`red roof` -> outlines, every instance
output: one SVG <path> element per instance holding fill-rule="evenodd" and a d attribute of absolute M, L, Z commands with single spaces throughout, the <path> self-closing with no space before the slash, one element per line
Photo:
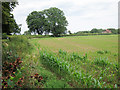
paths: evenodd
<path fill-rule="evenodd" d="M 102 33 L 111 33 L 111 31 L 107 29 L 105 29 L 107 30 Z"/>

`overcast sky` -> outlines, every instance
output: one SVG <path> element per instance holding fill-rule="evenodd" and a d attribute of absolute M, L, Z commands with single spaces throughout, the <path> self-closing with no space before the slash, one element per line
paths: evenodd
<path fill-rule="evenodd" d="M 120 0 L 18 0 L 19 4 L 15 8 L 13 12 L 15 19 L 17 23 L 18 24 L 22 24 L 22 30 L 21 32 L 23 35 L 24 31 L 28 30 L 27 26 L 26 21 L 27 16 L 33 11 L 41 11 L 45 9 L 47 9 L 51 7 L 56 7 L 62 10 L 65 14 L 67 20 L 69 24 L 68 23 L 67 29 L 71 31 L 73 33 L 78 31 L 82 31 L 89 30 L 89 31 L 94 28 L 104 28 L 102 29 L 111 28 L 118 28 L 118 1 Z"/>

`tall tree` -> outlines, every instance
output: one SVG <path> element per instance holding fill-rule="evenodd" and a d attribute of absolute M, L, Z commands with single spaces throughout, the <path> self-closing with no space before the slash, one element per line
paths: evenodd
<path fill-rule="evenodd" d="M 44 12 L 47 18 L 48 22 L 50 26 L 50 30 L 53 35 L 56 36 L 60 36 L 60 34 L 65 33 L 66 29 L 67 31 L 66 27 L 68 24 L 68 23 L 65 16 L 64 17 L 64 12 L 61 10 L 55 7 L 54 7 L 44 10 Z"/>
<path fill-rule="evenodd" d="M 12 2 L 2 2 L 2 32 L 5 33 L 9 34 L 15 31 L 16 32 L 20 32 L 20 29 L 16 22 L 14 18 L 14 15 L 12 14 L 11 13 L 18 3 Z"/>
<path fill-rule="evenodd" d="M 42 35 L 44 31 L 44 26 L 45 20 L 44 22 L 45 16 L 44 18 L 44 13 L 40 11 L 41 12 L 34 11 L 33 12 L 29 14 L 26 20 L 28 25 L 29 30 L 32 32 L 34 32 Z"/>
<path fill-rule="evenodd" d="M 70 30 L 67 32 L 70 34 L 72 34 Z"/>
<path fill-rule="evenodd" d="M 95 28 L 94 28 L 89 32 L 92 33 L 98 33 L 98 30 Z"/>
<path fill-rule="evenodd" d="M 66 29 L 67 31 L 66 27 L 68 24 L 68 23 L 64 15 L 63 11 L 60 10 L 60 9 L 53 7 L 54 8 L 50 8 L 42 11 L 37 12 L 39 11 L 33 11 L 33 12 L 29 14 L 26 20 L 28 25 L 29 30 L 32 32 L 37 33 L 42 35 L 43 33 L 44 31 L 46 35 L 47 34 L 51 33 L 55 36 L 60 36 L 60 34 L 62 34 L 66 33 Z"/>

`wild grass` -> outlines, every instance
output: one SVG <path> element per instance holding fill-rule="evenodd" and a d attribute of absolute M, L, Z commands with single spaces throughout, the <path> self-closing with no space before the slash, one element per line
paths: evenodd
<path fill-rule="evenodd" d="M 23 61 L 26 54 L 30 53 L 30 50 L 32 50 L 32 48 L 27 38 L 23 36 L 14 36 L 7 40 L 3 40 L 2 45 L 2 60 L 3 66 L 2 71 L 3 77 L 2 84 L 3 88 L 20 88 L 24 86 L 24 77 L 22 72 L 24 68 L 24 66 L 18 64 L 21 64 Z M 4 76 L 5 74 L 6 76 Z M 6 74 L 7 72 L 7 75 Z"/>
<path fill-rule="evenodd" d="M 25 54 L 30 53 L 30 52 L 32 48 L 32 47 L 28 40 L 25 36 L 13 36 L 15 37 L 11 37 L 9 40 L 5 41 L 2 42 L 2 50 L 3 48 L 2 53 L 2 58 L 3 62 L 7 60 L 7 61 L 11 62 L 20 56 L 22 57 L 20 58 L 23 58 Z"/>

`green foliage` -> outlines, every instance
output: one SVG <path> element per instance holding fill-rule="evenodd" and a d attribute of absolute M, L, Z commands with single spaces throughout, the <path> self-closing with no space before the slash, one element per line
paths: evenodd
<path fill-rule="evenodd" d="M 112 35 L 112 33 L 89 33 L 77 32 L 78 33 L 71 34 L 67 35 L 69 34 L 62 35 L 60 35 L 64 37 L 69 36 L 86 36 L 99 35 Z"/>
<path fill-rule="evenodd" d="M 66 55 L 68 53 L 66 51 L 62 51 L 60 48 L 59 53 L 59 54 Z"/>
<path fill-rule="evenodd" d="M 12 13 L 10 12 L 13 11 L 14 8 L 16 7 L 17 3 L 13 2 L 2 2 L 2 32 L 5 33 L 9 34 L 13 32 L 16 33 L 20 33 L 21 30 L 20 29 L 19 25 L 17 25 L 17 24 Z"/>
<path fill-rule="evenodd" d="M 104 51 L 97 51 L 98 54 L 104 54 Z"/>
<path fill-rule="evenodd" d="M 92 33 L 98 33 L 98 29 L 95 28 L 90 31 Z M 101 33 L 102 33 L 102 32 L 101 31 Z"/>
<path fill-rule="evenodd" d="M 68 23 L 65 16 L 64 17 L 64 12 L 61 10 L 55 7 L 51 7 L 51 8 L 44 10 L 45 13 L 48 19 L 49 24 L 50 22 L 50 26 L 51 34 L 52 32 L 54 36 L 59 36 L 61 34 L 65 33 L 66 29 L 66 27 Z"/>
<path fill-rule="evenodd" d="M 114 34 L 118 34 L 118 30 L 114 28 L 108 28 L 108 30 L 109 30 Z"/>
<path fill-rule="evenodd" d="M 49 38 L 53 36 L 48 35 L 27 35 L 25 36 L 29 39 L 38 38 Z"/>
<path fill-rule="evenodd" d="M 41 57 L 40 55 L 40 57 L 44 64 L 48 66 L 49 68 L 53 69 L 55 66 L 55 71 L 60 74 L 62 72 L 64 72 L 64 74 L 69 73 L 65 71 L 68 71 L 68 68 L 66 67 L 69 67 L 67 62 L 63 61 L 63 59 L 55 57 L 51 54 L 46 52 L 40 52 Z"/>
<path fill-rule="evenodd" d="M 118 34 L 120 34 L 120 28 L 118 28 Z"/>
<path fill-rule="evenodd" d="M 78 53 L 72 53 L 71 57 L 70 55 L 72 61 L 77 59 L 82 60 L 83 60 L 82 56 L 77 54 Z"/>
<path fill-rule="evenodd" d="M 43 12 L 39 11 L 41 12 L 34 11 L 32 12 L 28 15 L 28 16 L 26 20 L 28 25 L 29 31 L 32 32 L 37 33 L 41 35 L 43 34 L 44 30 L 45 17 Z"/>
<path fill-rule="evenodd" d="M 106 50 L 104 50 L 105 54 L 112 53 L 110 51 Z"/>
<path fill-rule="evenodd" d="M 14 61 L 10 61 L 15 59 L 18 58 L 18 56 L 19 56 L 23 57 L 24 53 L 29 53 L 29 52 L 32 48 L 32 47 L 28 40 L 25 36 L 16 36 L 12 37 L 6 42 L 3 41 L 2 46 L 3 47 L 2 56 L 3 62 L 4 60 L 7 61 L 5 60 L 12 62 Z"/>
<path fill-rule="evenodd" d="M 94 28 L 89 32 L 92 33 L 101 33 L 106 30 L 104 29 L 98 29 Z M 109 30 L 113 33 L 111 34 L 118 34 L 118 29 L 110 28 L 107 29 Z"/>
<path fill-rule="evenodd" d="M 77 83 L 83 87 L 87 87 L 88 88 L 90 87 L 99 88 L 97 87 L 102 88 L 104 86 L 105 82 L 100 82 L 101 78 L 100 79 L 96 79 L 91 76 L 92 75 L 86 74 L 85 73 L 81 71 L 77 71 L 77 67 L 71 65 L 71 64 L 68 60 L 67 62 L 68 57 L 65 55 L 66 56 L 61 56 L 57 57 L 56 55 L 51 53 L 45 52 L 40 51 L 40 60 L 42 60 L 43 64 L 47 66 L 47 67 L 51 69 L 55 72 L 63 76 L 64 74 L 64 77 L 66 73 L 71 80 L 75 79 L 74 80 L 75 82 L 79 82 Z M 102 61 L 98 62 L 100 60 L 97 60 L 97 62 L 95 60 L 95 64 L 98 64 L 104 66 L 107 64 L 105 63 L 109 64 L 106 62 Z M 74 53 L 72 56 L 75 57 L 73 58 L 79 60 L 80 58 L 81 57 L 79 56 Z M 59 50 L 60 55 L 62 52 L 62 55 L 64 55 L 62 50 Z M 83 59 L 87 58 L 87 54 L 84 56 L 85 57 L 80 59 Z"/>
<path fill-rule="evenodd" d="M 29 28 L 31 32 L 37 33 L 41 35 L 42 35 L 44 31 L 46 36 L 47 32 L 49 35 L 50 31 L 54 36 L 60 36 L 60 34 L 64 34 L 66 30 L 66 27 L 68 23 L 64 15 L 63 11 L 57 8 L 53 7 L 54 8 L 50 8 L 42 11 L 36 12 L 38 11 L 33 11 L 33 12 L 29 14 L 26 20 L 28 25 L 28 29 Z"/>
<path fill-rule="evenodd" d="M 98 88 L 115 88 L 115 84 L 117 84 L 118 71 L 117 59 L 114 55 L 117 49 L 117 35 L 111 35 L 109 36 L 105 35 L 101 36 L 90 36 L 82 37 L 84 36 L 76 37 L 65 37 L 61 39 L 62 38 L 51 38 L 37 39 L 33 39 L 31 42 L 35 44 L 38 48 L 40 51 L 40 61 L 44 66 L 45 68 L 49 70 L 55 74 L 60 77 L 63 77 L 72 87 L 91 88 L 91 87 Z M 104 51 L 104 54 L 98 54 L 97 55 L 96 50 Z M 62 65 L 63 63 L 68 64 L 66 68 L 68 69 L 66 69 L 62 68 Z M 94 58 L 98 58 L 98 62 L 96 65 L 94 62 Z M 103 58 L 102 59 L 99 63 L 99 57 Z M 106 58 L 103 57 L 108 57 L 109 60 L 106 61 Z M 49 88 L 49 85 L 53 85 L 51 84 L 47 84 Z M 44 49 L 48 51 L 44 52 Z M 43 43 L 38 43 L 38 42 L 42 42 Z M 113 48 L 112 46 L 114 46 L 114 50 Z M 83 53 L 88 52 L 85 54 Z M 65 48 L 64 49 L 64 50 L 61 49 Z M 85 50 L 82 49 L 85 48 Z M 58 52 L 55 51 L 58 50 Z M 103 59 L 105 60 L 102 61 L 102 60 Z M 86 47 L 84 46 L 87 45 Z M 61 65 L 60 67 L 58 66 Z M 115 43 L 116 41 L 116 45 Z"/>
<path fill-rule="evenodd" d="M 107 60 L 109 59 L 101 58 L 95 58 L 94 62 L 95 64 L 100 66 L 105 67 L 108 65 L 110 65 L 109 61 Z"/>
<path fill-rule="evenodd" d="M 94 28 L 90 31 L 79 31 L 74 34 L 79 35 L 105 35 L 114 34 L 118 34 L 118 29 L 110 28 L 107 29 L 109 30 L 113 33 L 101 33 L 106 30 L 104 29 L 98 29 Z"/>
<path fill-rule="evenodd" d="M 7 37 L 8 37 L 6 33 L 3 33 L 2 35 L 2 39 L 7 39 Z"/>
<path fill-rule="evenodd" d="M 17 52 L 16 56 L 18 57 L 20 54 L 24 61 L 22 65 L 26 68 L 23 69 L 24 70 L 25 82 L 26 86 L 22 87 L 35 88 L 37 87 L 42 88 L 67 88 L 71 86 L 71 87 L 80 88 L 118 88 L 117 81 L 118 80 L 117 76 L 119 76 L 118 71 L 118 66 L 117 62 L 114 61 L 113 63 L 105 58 L 96 58 L 94 61 L 93 59 L 95 55 L 93 54 L 95 54 L 102 57 L 109 55 L 109 54 L 111 50 L 111 57 L 115 58 L 114 54 L 113 56 L 112 54 L 112 50 L 108 49 L 104 50 L 104 54 L 96 54 L 96 49 L 95 52 L 87 52 L 86 54 L 82 55 L 78 53 L 72 51 L 72 53 L 68 53 L 67 51 L 61 49 L 60 48 L 58 52 L 54 53 L 48 49 L 49 48 L 51 44 L 50 43 L 47 51 L 44 51 L 45 44 L 41 43 L 39 44 L 40 40 L 46 44 L 45 41 L 46 40 L 48 46 L 49 41 L 50 42 L 54 43 L 51 41 L 54 40 L 56 46 L 57 46 L 57 42 L 60 42 L 58 43 L 61 47 L 60 43 L 66 40 L 65 46 L 67 42 L 67 45 L 69 41 L 76 45 L 80 43 L 84 44 L 82 40 L 80 42 L 80 38 L 85 41 L 86 45 L 87 43 L 85 40 L 86 38 L 89 43 L 89 38 L 94 38 L 92 37 L 76 37 L 62 38 L 63 41 L 57 38 L 31 39 L 33 38 L 39 38 L 43 36 L 39 35 L 35 35 L 31 36 L 27 35 L 25 36 L 10 36 L 10 41 L 8 40 L 4 40 L 3 43 L 3 51 L 5 51 L 9 53 L 6 54 L 7 58 L 8 56 L 10 57 L 16 54 L 13 52 Z M 10 76 L 10 80 L 7 80 L 7 84 L 13 87 L 14 87 L 15 83 L 19 81 L 23 72 L 21 67 L 21 69 L 16 69 L 18 70 L 14 73 L 17 77 Z M 34 49 L 31 54 L 27 52 L 31 49 L 31 44 L 33 44 L 35 48 Z M 17 48 L 17 51 L 13 51 L 13 49 L 10 49 L 11 51 L 8 52 L 9 49 L 10 48 L 14 48 L 13 47 Z M 35 76 L 36 71 L 41 74 L 37 77 Z M 76 48 L 73 47 L 73 46 L 67 49 L 71 50 Z M 28 79 L 29 75 L 34 75 L 33 78 L 29 78 Z M 37 78 L 41 76 L 42 75 L 43 79 L 44 80 Z M 99 38 L 103 40 L 104 35 Z M 30 43 L 30 48 L 29 46 L 26 42 Z M 10 42 L 14 43 L 15 44 L 10 44 Z M 31 38 L 28 41 L 29 36 Z M 15 43 L 16 40 L 19 43 Z M 24 47 L 28 46 L 28 48 L 24 48 Z M 13 61 L 12 57 L 10 61 Z M 97 39 L 98 41 L 99 37 L 99 35 Z M 25 43 L 25 46 L 23 44 L 21 43 Z M 9 47 L 10 45 L 14 45 L 10 47 Z M 76 39 L 77 38 L 79 39 L 79 41 Z M 21 46 L 21 51 L 20 50 L 19 46 L 20 48 Z M 95 36 L 95 38 L 93 40 L 97 38 Z M 42 46 L 43 44 L 44 46 L 43 48 Z M 90 42 L 89 44 L 92 45 Z M 3 84 L 6 84 L 6 80 L 5 83 Z M 110 39 L 110 40 L 114 41 L 111 39 Z M 99 46 L 98 43 L 97 46 Z M 95 44 L 94 47 L 96 47 Z M 22 48 L 26 49 L 24 50 Z M 73 39 L 74 41 L 71 40 Z M 21 45 L 16 45 L 19 44 Z M 104 47 L 105 49 L 105 44 Z"/>
<path fill-rule="evenodd" d="M 26 31 L 25 30 L 24 35 L 31 35 L 31 34 L 30 30 Z"/>
<path fill-rule="evenodd" d="M 72 34 L 70 30 L 67 32 L 70 34 Z"/>
<path fill-rule="evenodd" d="M 111 52 L 107 50 L 101 51 L 101 50 L 96 52 L 99 54 L 107 54 Z"/>

